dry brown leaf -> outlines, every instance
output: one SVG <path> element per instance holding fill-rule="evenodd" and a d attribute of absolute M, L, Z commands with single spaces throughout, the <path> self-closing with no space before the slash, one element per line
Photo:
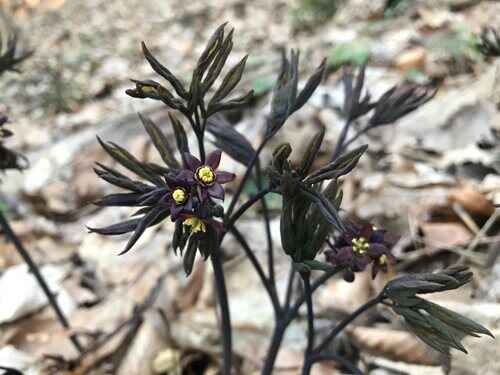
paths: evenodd
<path fill-rule="evenodd" d="M 484 217 L 488 217 L 492 215 L 495 209 L 492 203 L 481 193 L 470 186 L 465 186 L 460 188 L 452 190 L 448 195 L 448 201 L 451 203 L 457 203 L 463 207 L 468 213 L 474 216 Z"/>
<path fill-rule="evenodd" d="M 386 328 L 377 328 L 356 326 L 352 326 L 345 329 L 348 334 L 362 351 L 366 351 L 375 356 L 381 356 L 390 359 L 414 364 L 429 365 L 440 365 L 439 358 L 439 354 L 428 347 L 409 332 L 394 330 Z"/>

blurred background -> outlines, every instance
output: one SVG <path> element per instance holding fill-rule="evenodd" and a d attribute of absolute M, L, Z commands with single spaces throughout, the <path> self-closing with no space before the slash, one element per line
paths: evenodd
<path fill-rule="evenodd" d="M 383 225 L 402 237 L 395 248 L 398 266 L 373 281 L 364 273 L 351 284 L 335 279 L 320 290 L 317 300 L 320 327 L 326 327 L 376 294 L 397 273 L 430 271 L 463 260 L 474 267 L 475 281 L 466 289 L 439 296 L 439 302 L 477 320 L 498 335 L 500 315 L 500 264 L 497 260 L 500 227 L 492 203 L 500 203 L 499 111 L 500 93 L 496 61 L 483 57 L 476 48 L 477 34 L 485 27 L 500 27 L 500 2 L 483 0 L 203 0 L 188 2 L 165 0 L 0 0 L 2 37 L 18 30 L 20 50 L 33 50 L 35 54 L 20 65 L 20 73 L 9 72 L 1 78 L 0 107 L 10 118 L 9 128 L 16 133 L 7 143 L 30 160 L 29 170 L 1 175 L 0 209 L 5 212 L 52 287 L 75 332 L 82 333 L 88 345 L 116 330 L 104 344 L 82 357 L 68 344 L 68 332 L 60 327 L 46 301 L 11 244 L 0 242 L 0 366 L 10 366 L 30 374 L 44 373 L 51 365 L 55 374 L 216 374 L 219 349 L 211 270 L 201 260 L 188 280 L 169 246 L 174 225 L 168 222 L 147 232 L 132 252 L 117 258 L 127 238 L 110 238 L 87 233 L 85 226 L 107 225 L 124 219 L 130 211 L 99 209 L 91 203 L 113 189 L 97 179 L 92 169 L 96 161 L 112 164 L 94 137 L 117 142 L 142 160 L 158 160 L 136 114 L 140 111 L 152 117 L 171 136 L 166 107 L 153 101 L 132 99 L 124 93 L 131 79 L 156 79 L 139 48 L 143 40 L 156 57 L 177 75 L 189 81 L 193 66 L 215 28 L 226 20 L 235 30 L 235 44 L 227 65 L 231 66 L 250 53 L 245 75 L 238 87 L 242 93 L 253 87 L 257 99 L 245 110 L 226 119 L 256 145 L 261 138 L 271 90 L 279 70 L 282 50 L 300 48 L 302 77 L 307 77 L 325 56 L 328 60 L 328 75 L 308 105 L 292 117 L 276 143 L 291 142 L 298 158 L 304 150 L 304 140 L 322 125 L 328 127 L 322 160 L 326 161 L 344 123 L 339 113 L 344 93 L 339 79 L 344 65 L 367 64 L 367 85 L 375 98 L 397 83 L 433 83 L 441 87 L 436 98 L 397 124 L 371 133 L 363 142 L 370 144 L 369 156 L 344 182 L 344 209 L 354 217 Z M 388 311 L 374 311 L 348 330 L 338 345 L 349 359 L 362 361 L 369 374 L 442 374 L 441 358 L 406 331 Z M 272 309 L 238 246 L 230 238 L 224 243 L 236 349 L 243 373 L 258 373 L 273 323 Z M 483 339 L 466 343 L 471 355 L 453 354 L 451 374 L 500 374 L 498 341 Z M 306 322 L 293 326 L 278 359 L 276 374 L 296 374 L 301 364 Z M 265 235 L 256 210 L 241 222 L 241 230 L 250 235 L 258 256 L 265 257 Z M 278 281 L 285 288 L 288 264 L 284 256 L 278 258 Z M 342 374 L 334 362 L 315 367 L 315 374 Z M 224 156 L 222 169 L 240 173 L 243 167 Z M 279 252 L 279 217 L 273 216 L 272 231 Z M 281 205 L 275 196 L 268 201 L 275 214 Z M 151 292 L 160 291 L 153 307 L 147 304 Z M 255 186 L 245 186 L 245 193 L 255 192 Z M 267 163 L 273 144 L 263 156 Z"/>

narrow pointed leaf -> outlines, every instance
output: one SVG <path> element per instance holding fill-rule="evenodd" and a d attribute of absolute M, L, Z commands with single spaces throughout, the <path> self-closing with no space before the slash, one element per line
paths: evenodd
<path fill-rule="evenodd" d="M 210 102 L 211 103 L 217 103 L 224 99 L 230 92 L 234 89 L 241 79 L 244 71 L 246 62 L 249 55 L 246 55 L 243 59 L 228 72 L 217 91 L 214 94 Z"/>
<path fill-rule="evenodd" d="M 157 126 L 152 120 L 148 118 L 143 116 L 139 113 L 139 117 L 143 125 L 150 137 L 155 147 L 158 151 L 164 162 L 170 167 L 176 169 L 180 168 L 179 162 L 175 159 L 174 152 L 168 140 L 161 130 Z"/>
<path fill-rule="evenodd" d="M 156 73 L 160 75 L 168 81 L 172 86 L 175 90 L 178 95 L 184 99 L 189 100 L 189 95 L 185 89 L 182 84 L 169 70 L 169 69 L 162 65 L 151 53 L 146 46 L 146 45 L 143 41 L 141 44 L 144 55 L 147 60 L 152 68 Z"/>

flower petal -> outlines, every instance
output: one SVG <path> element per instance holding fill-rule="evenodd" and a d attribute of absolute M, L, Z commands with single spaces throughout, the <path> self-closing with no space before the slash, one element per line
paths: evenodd
<path fill-rule="evenodd" d="M 224 190 L 222 186 L 218 183 L 217 182 L 215 183 L 207 189 L 209 195 L 214 198 L 224 200 Z"/>
<path fill-rule="evenodd" d="M 216 181 L 221 184 L 223 184 L 231 181 L 235 179 L 236 175 L 232 173 L 223 171 L 217 171 L 216 174 Z"/>
<path fill-rule="evenodd" d="M 174 221 L 178 219 L 180 214 L 183 210 L 183 206 L 173 203 L 170 207 L 171 213 L 171 217 L 172 221 Z"/>
<path fill-rule="evenodd" d="M 192 171 L 195 172 L 197 168 L 201 166 L 201 161 L 193 155 L 188 152 L 185 152 L 184 155 L 185 157 L 186 167 Z"/>
<path fill-rule="evenodd" d="M 220 162 L 221 156 L 221 152 L 220 150 L 216 150 L 214 151 L 208 155 L 207 160 L 207 165 L 211 167 L 214 171 L 215 170 L 218 168 Z"/>
<path fill-rule="evenodd" d="M 176 180 L 179 184 L 170 188 L 174 188 L 180 185 L 182 186 L 183 184 L 188 185 L 192 185 L 196 183 L 195 176 L 194 178 L 194 173 L 190 170 L 184 169 L 186 170 L 181 170 L 176 177 Z"/>

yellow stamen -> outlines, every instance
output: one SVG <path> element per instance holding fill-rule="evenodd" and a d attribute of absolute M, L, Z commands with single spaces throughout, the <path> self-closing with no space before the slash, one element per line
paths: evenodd
<path fill-rule="evenodd" d="M 197 169 L 196 174 L 198 180 L 207 185 L 209 185 L 216 181 L 215 180 L 216 178 L 215 173 L 211 167 L 205 165 Z"/>
<path fill-rule="evenodd" d="M 368 250 L 370 246 L 366 239 L 363 237 L 358 237 L 360 238 L 356 238 L 352 239 L 352 242 L 353 250 L 356 254 L 360 255 L 364 254 Z"/>
<path fill-rule="evenodd" d="M 183 225 L 191 227 L 191 232 L 193 233 L 202 232 L 206 232 L 206 226 L 204 222 L 200 219 L 196 217 L 189 217 L 183 221 Z"/>
<path fill-rule="evenodd" d="M 172 197 L 176 204 L 180 205 L 181 204 L 185 203 L 187 199 L 188 198 L 187 193 L 183 188 L 177 187 L 172 193 Z"/>
<path fill-rule="evenodd" d="M 381 265 L 385 265 L 387 263 L 388 259 L 386 255 L 384 254 L 380 256 L 379 260 L 379 264 Z"/>

